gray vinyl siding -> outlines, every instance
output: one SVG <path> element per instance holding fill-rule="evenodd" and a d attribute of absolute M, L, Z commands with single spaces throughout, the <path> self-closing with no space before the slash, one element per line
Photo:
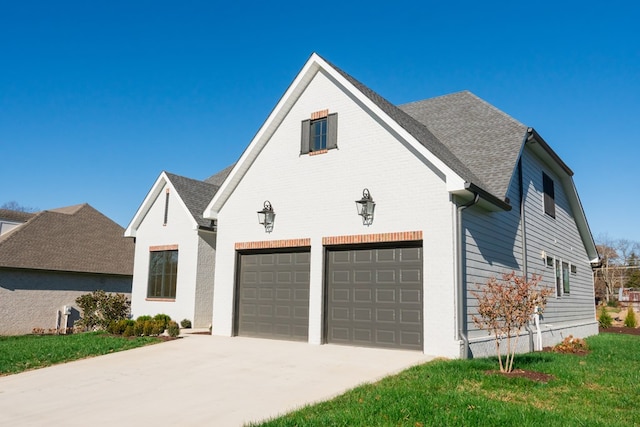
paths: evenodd
<path fill-rule="evenodd" d="M 520 204 L 518 186 L 518 180 L 514 179 L 510 187 L 508 195 L 513 207 L 511 211 L 490 212 L 479 207 L 472 207 L 463 211 L 463 227 L 466 258 L 463 262 L 464 275 L 467 294 L 467 305 L 466 309 L 469 334 L 470 338 L 488 335 L 486 331 L 478 330 L 472 321 L 472 316 L 477 313 L 477 300 L 471 293 L 477 290 L 477 286 L 485 283 L 492 276 L 498 277 L 502 274 L 514 271 L 522 275 L 522 237 L 520 225 L 519 210 Z"/>
<path fill-rule="evenodd" d="M 526 192 L 526 229 L 529 273 L 542 274 L 544 282 L 555 288 L 555 271 L 553 267 L 546 267 L 546 260 L 542 258 L 542 251 L 547 255 L 576 266 L 577 270 L 576 274 L 570 274 L 570 294 L 559 297 L 551 296 L 544 314 L 544 322 L 555 325 L 577 323 L 595 320 L 595 309 L 593 289 L 593 278 L 589 260 L 566 195 L 568 189 L 564 188 L 559 176 L 543 164 L 526 149 L 523 156 L 523 173 Z M 542 175 L 543 171 L 554 180 L 556 214 L 554 218 L 544 213 Z M 571 179 L 563 181 L 573 185 Z"/>
<path fill-rule="evenodd" d="M 193 321 L 193 328 L 208 328 L 212 322 L 213 295 L 215 264 L 215 256 L 216 234 L 208 232 L 198 232 L 198 254 L 195 296 L 194 309 L 194 319 L 188 319 Z M 174 319 L 178 321 L 183 319 Z"/>
<path fill-rule="evenodd" d="M 522 175 L 525 216 L 526 258 L 528 275 L 535 273 L 543 276 L 542 283 L 554 289 L 554 294 L 550 297 L 542 322 L 556 326 L 590 322 L 595 318 L 592 275 L 589 261 L 562 184 L 558 176 L 525 148 L 522 157 Z M 498 277 L 513 270 L 519 274 L 523 274 L 522 227 L 520 216 L 519 182 L 516 168 L 508 193 L 513 209 L 508 212 L 489 212 L 475 206 L 463 211 L 463 227 L 466 256 L 463 267 L 467 296 L 467 319 L 470 338 L 486 336 L 487 332 L 478 330 L 473 323 L 471 316 L 477 313 L 477 300 L 471 294 L 478 284 L 483 284 L 492 276 Z M 555 298 L 555 268 L 546 266 L 546 260 L 542 256 L 543 251 L 548 255 L 577 266 L 576 274 L 570 274 L 570 294 Z M 542 176 L 543 171 L 554 180 L 556 217 L 552 218 L 544 213 L 544 200 Z M 566 182 L 573 183 L 568 177 Z"/>

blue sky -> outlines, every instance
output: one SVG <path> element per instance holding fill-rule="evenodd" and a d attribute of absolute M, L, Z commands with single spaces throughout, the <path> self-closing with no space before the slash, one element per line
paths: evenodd
<path fill-rule="evenodd" d="M 0 1 L 0 204 L 16 200 L 20 205 L 48 209 L 87 202 L 125 228 L 162 170 L 201 180 L 236 161 L 311 53 L 317 52 L 396 105 L 467 89 L 539 132 L 571 168 L 593 234 L 640 241 L 638 184 L 640 103 L 640 7 L 637 2 L 509 1 L 479 2 L 382 1 L 318 2 L 112 1 Z"/>

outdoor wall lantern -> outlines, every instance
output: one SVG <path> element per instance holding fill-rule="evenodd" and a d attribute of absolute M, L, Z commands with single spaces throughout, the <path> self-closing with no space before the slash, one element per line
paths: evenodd
<path fill-rule="evenodd" d="M 361 199 L 355 201 L 357 209 L 358 215 L 362 216 L 363 225 L 368 226 L 372 224 L 374 217 L 375 203 L 370 194 L 368 189 L 365 188 L 363 191 L 363 195 Z"/>
<path fill-rule="evenodd" d="M 265 227 L 265 232 L 270 233 L 273 229 L 275 218 L 275 213 L 271 204 L 268 200 L 266 200 L 262 210 L 257 212 L 259 221 L 259 223 Z"/>

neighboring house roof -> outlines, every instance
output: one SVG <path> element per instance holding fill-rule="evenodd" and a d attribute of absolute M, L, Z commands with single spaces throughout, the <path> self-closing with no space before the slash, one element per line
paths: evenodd
<path fill-rule="evenodd" d="M 36 214 L 21 211 L 17 211 L 6 209 L 0 209 L 0 219 L 9 220 L 7 221 L 26 222 Z"/>
<path fill-rule="evenodd" d="M 193 179 L 163 171 L 154 184 L 123 234 L 127 237 L 135 237 L 137 230 L 147 213 L 162 190 L 167 185 L 171 186 L 187 212 L 191 217 L 193 228 L 196 229 L 215 230 L 215 226 L 212 220 L 204 218 L 203 213 L 207 205 L 219 189 L 219 183 L 222 183 L 233 167 L 232 165 L 203 181 Z"/>
<path fill-rule="evenodd" d="M 87 204 L 82 204 L 63 208 L 43 211 L 35 214 L 23 225 L 0 237 L 0 267 L 75 272 L 123 275 L 133 275 L 134 243 L 122 237 L 123 228 Z"/>

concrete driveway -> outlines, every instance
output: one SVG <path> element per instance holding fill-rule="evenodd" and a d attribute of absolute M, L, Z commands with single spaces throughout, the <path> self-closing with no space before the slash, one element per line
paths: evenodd
<path fill-rule="evenodd" d="M 373 381 L 431 359 L 418 352 L 321 345 L 237 337 L 229 338 L 204 335 L 186 335 L 183 339 L 4 377 L 0 377 L 0 425 L 39 426 L 110 426 L 114 425 L 197 426 L 239 426 L 251 421 L 264 420 L 310 403 L 328 399 L 360 384 Z"/>

